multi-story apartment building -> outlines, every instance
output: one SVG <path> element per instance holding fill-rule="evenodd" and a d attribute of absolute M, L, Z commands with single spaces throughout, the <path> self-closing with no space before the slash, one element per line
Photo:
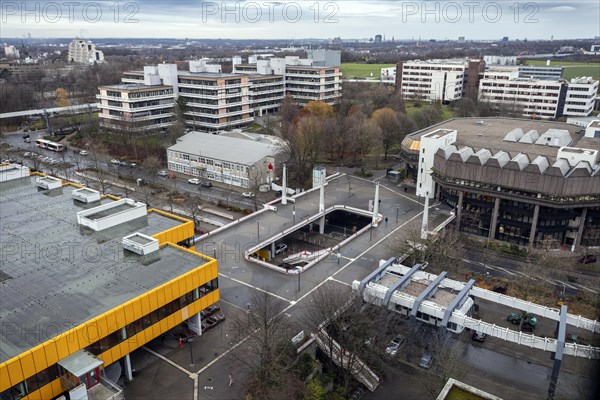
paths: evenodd
<path fill-rule="evenodd" d="M 184 113 L 186 125 L 197 130 L 212 131 L 242 127 L 247 125 L 253 121 L 253 109 L 250 103 L 250 84 L 249 77 L 245 75 L 204 72 L 179 72 L 178 81 L 179 95 L 186 100 L 187 109 Z"/>
<path fill-rule="evenodd" d="M 282 101 L 285 96 L 285 83 L 283 75 L 267 75 L 251 74 L 249 77 L 249 87 L 250 103 L 254 111 L 254 116 L 261 116 L 278 112 L 280 106 Z"/>
<path fill-rule="evenodd" d="M 325 67 L 296 65 L 292 66 L 288 65 L 285 72 L 285 81 L 286 95 L 292 96 L 298 103 L 302 105 L 312 101 L 322 101 L 328 104 L 334 104 L 338 102 L 341 96 L 341 73 L 338 67 Z"/>
<path fill-rule="evenodd" d="M 495 67 L 485 72 L 479 83 L 479 100 L 485 101 L 500 106 L 512 108 L 514 112 L 526 116 L 544 118 L 557 118 L 563 116 L 585 116 L 590 115 L 594 108 L 594 104 L 598 87 L 598 81 L 594 81 L 591 77 L 575 78 L 568 82 L 562 79 L 558 80 L 519 78 L 519 71 L 509 67 Z"/>
<path fill-rule="evenodd" d="M 339 67 L 340 52 L 334 51 L 315 50 L 308 53 L 312 58 L 303 59 L 297 56 L 288 56 L 284 58 L 273 58 L 257 60 L 253 63 L 234 65 L 234 73 L 251 73 L 261 75 L 279 75 L 284 77 L 284 95 L 292 96 L 301 106 L 311 101 L 321 101 L 332 105 L 338 103 L 342 92 L 341 73 Z"/>
<path fill-rule="evenodd" d="M 479 81 L 479 100 L 487 102 L 495 105 L 512 109 L 514 113 L 526 116 L 545 118 L 558 118 L 562 113 L 566 91 L 566 86 L 563 82 L 557 81 L 539 80 L 519 78 L 507 78 L 503 76 L 500 80 L 498 75 L 491 77 L 484 76 L 484 78 Z"/>
<path fill-rule="evenodd" d="M 563 246 L 600 246 L 600 121 L 593 122 L 585 129 L 564 123 L 523 119 L 499 118 L 456 118 L 410 134 L 403 140 L 400 154 L 412 174 L 416 175 L 421 195 L 430 195 L 457 209 L 455 229 L 491 240 L 503 241 L 522 246 L 547 246 L 555 248 Z M 421 177 L 422 173 L 431 177 Z"/>
<path fill-rule="evenodd" d="M 599 82 L 594 80 L 590 77 L 581 77 L 579 78 L 574 78 L 568 83 L 565 102 L 564 106 L 563 115 L 570 116 L 589 116 L 594 109 L 594 107 L 598 90 Z"/>
<path fill-rule="evenodd" d="M 176 64 L 162 64 L 145 67 L 143 71 L 128 71 L 124 73 L 122 80 L 124 84 L 134 84 L 137 91 L 144 87 L 149 91 L 162 90 L 169 85 L 172 90 L 172 106 L 177 98 L 181 97 L 186 100 L 185 122 L 189 127 L 201 131 L 214 131 L 238 128 L 248 125 L 254 121 L 254 117 L 276 112 L 286 94 L 294 96 L 301 105 L 313 100 L 320 100 L 330 104 L 338 102 L 341 95 L 341 74 L 338 66 L 328 66 L 339 59 L 339 52 L 332 54 L 314 51 L 316 67 L 311 59 L 301 59 L 297 57 L 275 58 L 259 60 L 252 64 L 240 64 L 236 61 L 233 74 L 221 73 L 221 66 L 208 64 L 204 61 L 189 61 L 189 71 L 178 71 Z M 131 126 L 130 115 L 122 113 L 128 110 L 115 109 L 116 105 L 110 101 L 100 87 L 101 116 L 114 121 L 111 125 L 105 122 L 104 126 L 116 127 L 118 121 L 124 126 Z M 147 129 L 160 128 L 172 124 L 172 120 L 164 119 L 155 123 L 159 126 L 146 125 Z M 122 90 L 122 98 L 130 98 L 125 91 L 130 88 L 125 85 L 116 85 L 111 91 Z M 143 116 L 149 119 L 160 112 L 153 108 L 151 113 Z"/>
<path fill-rule="evenodd" d="M 400 81 L 400 92 L 402 97 L 406 99 L 413 99 L 436 102 L 437 101 L 448 102 L 457 100 L 461 98 L 463 94 L 463 86 L 467 72 L 467 65 L 466 60 L 433 60 L 423 61 L 419 60 L 400 63 L 397 71 Z"/>
<path fill-rule="evenodd" d="M 79 63 L 102 63 L 104 60 L 104 55 L 101 50 L 97 50 L 95 45 L 91 42 L 77 39 L 72 41 L 69 45 L 68 52 L 68 62 Z"/>
<path fill-rule="evenodd" d="M 146 85 L 140 83 L 122 84 L 98 87 L 100 92 L 97 96 L 100 111 L 98 115 L 101 126 L 110 129 L 120 130 L 124 129 L 136 132 L 143 131 L 159 131 L 173 124 L 174 110 L 174 91 L 172 86 L 166 85 Z"/>

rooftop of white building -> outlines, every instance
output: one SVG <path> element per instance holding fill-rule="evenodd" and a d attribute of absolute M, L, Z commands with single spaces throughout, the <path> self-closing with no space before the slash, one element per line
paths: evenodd
<path fill-rule="evenodd" d="M 172 151 L 201 156 L 205 158 L 219 160 L 246 165 L 251 165 L 269 156 L 274 156 L 283 150 L 277 140 L 272 140 L 270 137 L 262 135 L 252 135 L 244 132 L 236 131 L 230 133 L 226 132 L 219 134 L 205 133 L 193 131 L 179 138 L 176 144 L 168 148 L 168 151 Z"/>

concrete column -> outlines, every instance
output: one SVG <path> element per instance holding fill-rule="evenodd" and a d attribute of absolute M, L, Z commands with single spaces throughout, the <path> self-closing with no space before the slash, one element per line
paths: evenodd
<path fill-rule="evenodd" d="M 282 186 L 283 187 L 282 191 L 282 195 L 281 204 L 286 206 L 287 202 L 287 175 L 286 164 L 283 164 Z"/>
<path fill-rule="evenodd" d="M 189 329 L 195 332 L 198 336 L 202 335 L 201 315 L 202 314 L 198 313 L 192 316 L 187 319 Z"/>
<path fill-rule="evenodd" d="M 377 228 L 378 224 L 379 204 L 379 182 L 376 182 L 375 190 L 375 194 L 373 207 L 372 226 Z"/>
<path fill-rule="evenodd" d="M 461 217 L 462 212 L 462 208 L 464 193 L 463 191 L 459 191 L 458 196 L 458 200 L 456 214 L 456 221 L 455 230 L 457 233 L 460 229 Z"/>
<path fill-rule="evenodd" d="M 580 246 L 581 244 L 581 239 L 583 235 L 583 231 L 588 208 L 584 207 L 582 210 L 582 213 L 579 228 L 578 226 L 578 231 L 575 243 L 574 242 L 575 246 Z"/>
<path fill-rule="evenodd" d="M 491 221 L 490 230 L 488 238 L 488 240 L 494 240 L 495 238 L 495 234 L 497 226 L 497 222 L 499 210 L 500 202 L 500 198 L 496 197 L 495 200 L 493 212 Z"/>
<path fill-rule="evenodd" d="M 124 355 L 124 367 L 125 377 L 127 381 L 132 381 L 133 378 L 132 373 L 131 363 L 129 354 Z M 128 337 L 127 336 L 126 328 L 124 327 L 122 328 L 121 329 L 121 334 L 124 340 Z"/>
<path fill-rule="evenodd" d="M 528 248 L 531 249 L 534 243 L 536 232 L 540 206 L 539 205 L 535 205 L 534 212 L 531 229 L 529 240 Z"/>
<path fill-rule="evenodd" d="M 319 205 L 319 213 L 323 215 L 321 217 L 319 220 L 319 232 L 320 234 L 324 234 L 325 217 L 324 213 L 325 209 L 325 204 L 324 193 L 325 181 L 324 178 L 321 182 L 320 190 Z"/>
<path fill-rule="evenodd" d="M 429 202 L 429 192 L 427 192 L 425 198 L 424 208 L 423 215 L 421 231 L 421 239 L 426 240 L 428 236 L 428 224 Z"/>

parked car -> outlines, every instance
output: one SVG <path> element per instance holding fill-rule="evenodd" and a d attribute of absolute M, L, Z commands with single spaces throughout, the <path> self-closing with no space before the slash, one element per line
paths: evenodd
<path fill-rule="evenodd" d="M 157 172 L 157 175 L 162 177 L 166 177 L 167 175 L 167 171 L 163 170 L 161 170 Z"/>
<path fill-rule="evenodd" d="M 193 179 L 189 179 L 188 182 L 189 184 L 193 184 L 198 185 L 200 184 L 200 180 L 197 178 L 191 178 Z"/>
<path fill-rule="evenodd" d="M 392 356 L 395 356 L 400 348 L 405 342 L 406 340 L 403 336 L 399 335 L 398 335 L 387 345 L 386 349 L 386 353 Z"/>
<path fill-rule="evenodd" d="M 130 163 L 129 167 L 130 166 L 132 168 L 136 168 L 137 166 L 137 164 L 135 163 Z"/>
<path fill-rule="evenodd" d="M 119 161 L 119 165 L 122 166 L 126 167 L 126 166 L 130 165 L 126 162 L 124 161 Z"/>
<path fill-rule="evenodd" d="M 30 138 L 30 134 L 26 133 L 28 134 L 24 134 L 22 137 L 23 139 L 27 139 Z"/>
<path fill-rule="evenodd" d="M 527 330 L 532 331 L 537 325 L 537 319 L 535 315 L 531 313 L 526 313 L 528 314 L 523 315 L 519 313 L 512 313 L 507 316 L 507 321 L 509 321 L 513 324 L 517 325 L 521 323 L 521 319 L 523 319 L 523 323 L 522 326 L 523 330 Z"/>
<path fill-rule="evenodd" d="M 251 198 L 255 197 L 255 193 L 253 192 L 246 192 L 242 193 L 242 196 L 246 198 Z"/>
<path fill-rule="evenodd" d="M 88 152 L 86 150 L 82 150 L 78 153 L 81 155 L 88 155 Z"/>
<path fill-rule="evenodd" d="M 210 188 L 212 187 L 212 183 L 210 182 L 202 182 L 201 185 L 203 187 Z"/>
<path fill-rule="evenodd" d="M 578 260 L 579 263 L 584 264 L 589 264 L 597 262 L 597 258 L 596 255 L 589 254 L 582 257 Z"/>
<path fill-rule="evenodd" d="M 431 366 L 433 362 L 433 358 L 434 359 L 432 354 L 425 352 L 422 356 L 419 363 L 419 367 L 426 369 L 429 369 Z"/>
<path fill-rule="evenodd" d="M 287 244 L 282 243 L 275 245 L 275 255 L 277 255 L 286 252 L 288 248 Z"/>
<path fill-rule="evenodd" d="M 111 162 L 113 164 L 118 164 L 116 165 L 120 164 L 120 161 L 117 159 L 112 159 Z"/>
<path fill-rule="evenodd" d="M 486 335 L 486 334 L 481 332 L 475 331 L 472 336 L 472 340 L 480 342 L 484 342 Z"/>

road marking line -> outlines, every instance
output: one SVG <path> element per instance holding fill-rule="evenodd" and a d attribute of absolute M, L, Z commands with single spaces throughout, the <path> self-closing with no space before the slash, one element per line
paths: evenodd
<path fill-rule="evenodd" d="M 227 304 L 237 308 L 243 311 L 247 311 L 248 310 L 244 308 L 232 303 L 222 299 L 221 297 L 219 300 L 219 302 L 223 302 Z"/>
<path fill-rule="evenodd" d="M 516 273 L 514 273 L 502 267 L 496 267 L 496 268 L 505 272 L 508 274 L 513 275 L 511 276 L 516 276 Z M 528 276 L 524 274 L 523 274 L 522 275 L 526 277 Z M 517 273 L 519 273 L 518 270 Z"/>
<path fill-rule="evenodd" d="M 576 285 L 580 288 L 587 291 L 594 293 L 599 293 L 597 290 L 591 289 L 587 287 L 580 284 L 574 284 Z"/>
<path fill-rule="evenodd" d="M 160 359 L 166 362 L 172 366 L 187 374 L 191 379 L 193 375 L 197 375 L 197 374 L 185 369 L 178 364 L 164 356 L 152 350 L 145 346 L 142 346 L 142 348 L 151 354 Z"/>
<path fill-rule="evenodd" d="M 381 185 L 379 186 L 390 191 L 406 199 L 416 203 L 420 205 L 422 205 L 423 204 L 418 201 L 413 199 L 401 193 L 386 186 Z"/>
<path fill-rule="evenodd" d="M 336 282 L 347 286 L 351 286 L 351 284 L 341 281 L 332 277 L 328 278 L 327 280 Z"/>
<path fill-rule="evenodd" d="M 222 277 L 229 279 L 235 282 L 249 287 L 259 291 L 273 296 L 290 304 L 292 300 L 288 299 L 285 298 L 276 294 L 265 290 L 256 286 L 251 285 L 242 281 L 223 274 L 219 273 L 219 276 Z"/>

